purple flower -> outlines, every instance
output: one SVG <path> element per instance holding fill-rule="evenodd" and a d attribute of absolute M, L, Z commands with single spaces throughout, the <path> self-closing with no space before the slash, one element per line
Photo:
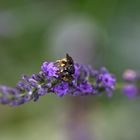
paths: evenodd
<path fill-rule="evenodd" d="M 19 83 L 18 81 L 17 88 L 18 89 L 22 91 L 25 91 L 30 92 L 31 90 L 31 86 L 26 83 L 22 81 L 20 81 Z"/>
<path fill-rule="evenodd" d="M 0 93 L 2 93 L 2 96 L 0 96 L 0 102 L 3 104 L 15 105 L 13 106 L 19 105 L 26 102 L 25 100 L 25 96 L 22 96 L 20 92 L 17 88 L 13 88 L 5 86 L 0 86 Z"/>
<path fill-rule="evenodd" d="M 42 82 L 44 80 L 41 75 L 43 74 L 41 73 L 37 74 L 33 74 L 31 78 L 39 82 Z"/>
<path fill-rule="evenodd" d="M 58 78 L 57 70 L 58 71 L 59 70 L 58 66 L 57 68 L 54 62 L 44 62 L 42 66 L 41 67 L 42 71 L 49 77 L 54 77 Z"/>
<path fill-rule="evenodd" d="M 135 71 L 131 70 L 126 70 L 123 74 L 123 79 L 127 81 L 135 81 L 138 77 L 137 78 L 137 73 Z"/>
<path fill-rule="evenodd" d="M 31 77 L 29 77 L 25 75 L 21 77 L 23 78 L 22 79 L 27 83 L 33 87 L 36 87 L 34 88 L 38 87 L 38 82 L 34 79 Z"/>
<path fill-rule="evenodd" d="M 123 92 L 127 97 L 131 99 L 132 98 L 136 97 L 136 96 L 138 93 L 138 89 L 135 85 L 129 84 L 127 86 L 126 84 L 123 88 Z"/>
<path fill-rule="evenodd" d="M 25 103 L 29 102 L 31 100 L 31 96 L 28 94 L 24 95 L 26 96 L 21 96 L 20 98 L 16 98 L 16 99 L 9 102 L 9 105 L 12 106 L 18 106 Z"/>
<path fill-rule="evenodd" d="M 38 87 L 38 95 L 41 96 L 45 95 L 47 93 L 47 89 L 45 85 L 44 87 L 40 85 Z"/>
<path fill-rule="evenodd" d="M 107 92 L 109 89 L 112 90 L 115 88 L 116 81 L 116 77 L 115 79 L 114 75 L 110 74 L 105 68 L 102 68 L 101 71 L 98 76 L 98 81 L 106 90 L 107 88 Z"/>
<path fill-rule="evenodd" d="M 84 95 L 88 94 L 92 94 L 93 93 L 94 95 L 94 90 L 93 85 L 87 82 L 84 82 L 82 83 L 77 86 L 77 90 L 82 94 L 86 94 Z"/>
<path fill-rule="evenodd" d="M 116 81 L 114 77 L 108 73 L 101 75 L 101 81 L 104 87 L 113 89 L 115 87 L 115 83 Z"/>
<path fill-rule="evenodd" d="M 133 70 L 127 69 L 129 70 L 126 70 L 123 74 L 123 80 L 125 80 L 125 84 L 122 90 L 125 95 L 129 97 L 127 98 L 133 98 L 137 96 L 140 89 L 139 84 L 140 86 L 140 73 Z"/>
<path fill-rule="evenodd" d="M 58 95 L 56 96 L 60 96 L 61 97 L 67 94 L 68 94 L 69 90 L 69 84 L 66 82 L 62 82 L 52 88 L 52 91 Z"/>
<path fill-rule="evenodd" d="M 89 71 L 87 66 L 76 63 L 74 65 L 75 69 L 74 80 L 78 81 L 76 82 L 81 81 L 86 81 L 89 77 Z"/>

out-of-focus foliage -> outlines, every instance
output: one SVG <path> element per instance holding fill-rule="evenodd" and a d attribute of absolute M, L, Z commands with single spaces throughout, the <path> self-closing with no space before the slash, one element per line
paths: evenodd
<path fill-rule="evenodd" d="M 66 52 L 70 53 L 78 61 L 85 63 L 90 63 L 95 66 L 105 66 L 111 71 L 117 75 L 118 82 L 121 78 L 121 74 L 125 69 L 130 68 L 140 70 L 140 54 L 139 56 L 140 48 L 140 0 L 65 0 L 26 0 L 22 1 L 18 0 L 7 0 L 3 1 L 0 1 L 0 83 L 9 85 L 10 86 L 15 86 L 22 73 L 29 75 L 39 72 L 41 64 L 45 60 L 53 60 L 58 59 L 64 56 Z M 117 90 L 111 100 L 105 96 L 95 97 L 69 97 L 59 98 L 53 95 L 47 95 L 43 97 L 36 103 L 32 102 L 19 107 L 0 106 L 0 140 L 31 140 L 46 139 L 59 140 L 68 139 L 72 140 L 71 135 L 80 135 L 80 130 L 85 132 L 85 134 L 90 135 L 87 139 L 104 140 L 138 140 L 140 136 L 139 132 L 140 126 L 139 120 L 140 116 L 140 101 L 139 97 L 135 100 L 130 101 Z M 78 133 L 73 133 L 70 127 L 72 127 Z M 84 126 L 88 127 L 87 133 L 83 127 Z"/>

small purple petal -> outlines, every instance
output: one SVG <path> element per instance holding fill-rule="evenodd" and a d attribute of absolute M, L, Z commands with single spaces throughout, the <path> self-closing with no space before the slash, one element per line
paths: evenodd
<path fill-rule="evenodd" d="M 33 74 L 32 77 L 32 79 L 37 80 L 35 81 L 41 82 L 43 80 L 40 74 Z"/>
<path fill-rule="evenodd" d="M 57 85 L 52 89 L 54 93 L 55 93 L 59 96 L 61 97 L 62 96 L 66 95 L 69 91 L 69 87 L 68 83 L 64 82 L 61 82 L 61 83 Z"/>
<path fill-rule="evenodd" d="M 41 67 L 42 71 L 48 76 L 53 77 L 57 77 L 58 79 L 57 71 L 59 70 L 55 65 L 55 63 L 51 62 L 44 62 L 42 66 Z"/>
<path fill-rule="evenodd" d="M 90 83 L 86 82 L 83 82 L 85 83 L 80 83 L 82 84 L 78 85 L 77 89 L 82 93 L 93 93 L 94 91 L 93 87 Z"/>
<path fill-rule="evenodd" d="M 47 93 L 46 89 L 41 86 L 39 86 L 38 89 L 38 94 L 41 96 L 45 95 Z"/>

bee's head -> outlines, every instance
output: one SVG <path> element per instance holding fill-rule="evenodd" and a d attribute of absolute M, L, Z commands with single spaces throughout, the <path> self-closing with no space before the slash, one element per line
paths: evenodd
<path fill-rule="evenodd" d="M 73 59 L 70 55 L 69 57 L 69 54 L 66 54 L 66 59 L 68 64 L 72 64 L 73 66 L 74 62 Z"/>

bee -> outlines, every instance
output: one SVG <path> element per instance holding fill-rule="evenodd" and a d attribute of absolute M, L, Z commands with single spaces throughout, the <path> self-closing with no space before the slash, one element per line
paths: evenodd
<path fill-rule="evenodd" d="M 58 69 L 59 68 L 58 72 L 59 78 L 65 81 L 70 82 L 73 80 L 73 76 L 75 72 L 74 63 L 73 59 L 70 55 L 69 57 L 69 54 L 66 54 L 66 58 L 59 60 L 56 61 L 57 65 Z"/>

